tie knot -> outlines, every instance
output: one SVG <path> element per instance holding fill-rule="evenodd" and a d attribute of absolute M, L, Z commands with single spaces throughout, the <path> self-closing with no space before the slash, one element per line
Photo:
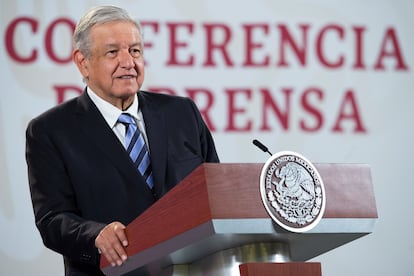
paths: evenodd
<path fill-rule="evenodd" d="M 127 113 L 121 113 L 121 114 L 118 119 L 117 121 L 120 123 L 126 124 L 130 125 L 128 124 L 134 124 L 135 126 L 135 121 L 131 115 Z"/>

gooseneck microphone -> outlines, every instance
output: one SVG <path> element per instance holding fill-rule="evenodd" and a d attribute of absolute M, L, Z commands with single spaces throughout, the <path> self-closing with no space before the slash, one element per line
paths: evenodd
<path fill-rule="evenodd" d="M 256 139 L 255 139 L 252 141 L 255 146 L 256 146 L 264 152 L 266 152 L 271 156 L 273 155 L 268 149 L 266 146 Z"/>

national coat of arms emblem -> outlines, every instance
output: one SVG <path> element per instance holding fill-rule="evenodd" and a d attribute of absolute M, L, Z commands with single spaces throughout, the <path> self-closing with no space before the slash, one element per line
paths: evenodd
<path fill-rule="evenodd" d="M 266 210 L 273 220 L 284 229 L 294 232 L 304 232 L 308 231 L 317 225 L 322 217 L 325 209 L 325 189 L 321 178 L 315 166 L 303 156 L 297 153 L 289 151 L 282 151 L 271 156 L 263 166 L 260 178 L 260 188 L 262 200 Z"/>

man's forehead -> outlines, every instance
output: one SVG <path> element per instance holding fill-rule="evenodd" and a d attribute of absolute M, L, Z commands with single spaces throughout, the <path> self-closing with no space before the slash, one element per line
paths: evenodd
<path fill-rule="evenodd" d="M 96 24 L 91 28 L 91 33 L 101 33 L 99 32 L 107 33 L 114 32 L 118 34 L 119 33 L 129 33 L 138 34 L 140 37 L 140 31 L 136 25 L 132 22 L 128 21 L 112 21 L 108 22 Z"/>
<path fill-rule="evenodd" d="M 142 43 L 142 39 L 141 35 L 135 25 L 132 22 L 129 27 L 124 25 L 106 24 L 95 25 L 91 30 L 90 35 L 93 40 L 95 39 L 104 40 L 106 44 L 115 44 L 119 43 L 119 40 L 127 40 L 129 44 L 138 43 L 136 44 Z M 126 23 L 121 23 L 124 24 Z"/>

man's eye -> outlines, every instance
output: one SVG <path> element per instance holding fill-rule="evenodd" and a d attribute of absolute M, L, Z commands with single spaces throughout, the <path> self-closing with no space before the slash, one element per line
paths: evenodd
<path fill-rule="evenodd" d="M 117 54 L 117 50 L 109 50 L 108 52 L 107 50 L 107 55 L 110 56 L 115 56 Z"/>
<path fill-rule="evenodd" d="M 130 49 L 130 54 L 134 57 L 139 57 L 141 54 L 141 50 L 137 48 L 134 48 Z"/>

